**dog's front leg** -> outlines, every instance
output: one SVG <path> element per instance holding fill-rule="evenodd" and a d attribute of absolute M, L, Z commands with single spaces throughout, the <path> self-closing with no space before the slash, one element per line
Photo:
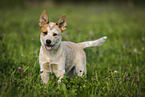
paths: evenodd
<path fill-rule="evenodd" d="M 44 84 L 48 84 L 47 83 L 49 79 L 49 72 L 43 71 L 44 72 L 40 74 L 41 76 L 42 81 Z"/>
<path fill-rule="evenodd" d="M 53 64 L 53 71 L 56 77 L 59 78 L 58 82 L 61 82 L 61 80 L 64 76 L 65 72 L 65 64 L 58 64 L 60 65 L 56 64 Z"/>
<path fill-rule="evenodd" d="M 59 82 L 61 82 L 61 80 L 64 76 L 65 72 L 65 70 L 58 70 L 55 74 L 57 78 L 59 77 L 58 83 Z"/>

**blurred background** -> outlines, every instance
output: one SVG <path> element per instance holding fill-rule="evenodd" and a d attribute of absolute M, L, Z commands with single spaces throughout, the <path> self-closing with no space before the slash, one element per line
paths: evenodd
<path fill-rule="evenodd" d="M 21 7 L 31 6 L 31 7 L 38 4 L 39 6 L 43 4 L 54 5 L 58 4 L 58 5 L 63 3 L 67 4 L 65 3 L 74 4 L 87 3 L 85 4 L 93 3 L 97 4 L 98 3 L 108 3 L 117 4 L 121 4 L 125 5 L 124 4 L 128 6 L 141 5 L 145 5 L 145 1 L 143 0 L 0 0 L 0 8 L 10 8 L 18 6 Z"/>

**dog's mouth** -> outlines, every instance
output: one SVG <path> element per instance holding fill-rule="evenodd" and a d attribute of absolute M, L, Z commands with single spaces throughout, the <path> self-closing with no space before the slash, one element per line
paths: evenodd
<path fill-rule="evenodd" d="M 55 45 L 50 45 L 46 44 L 45 47 L 47 50 L 51 50 L 54 46 Z"/>

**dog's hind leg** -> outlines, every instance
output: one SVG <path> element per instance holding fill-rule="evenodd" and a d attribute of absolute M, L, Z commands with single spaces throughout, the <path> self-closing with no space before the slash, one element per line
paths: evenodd
<path fill-rule="evenodd" d="M 86 68 L 86 56 L 84 51 L 82 49 L 82 52 L 78 53 L 77 52 L 75 64 L 76 70 L 77 75 L 82 77 L 84 72 L 85 75 L 87 73 Z"/>
<path fill-rule="evenodd" d="M 85 64 L 78 64 L 81 66 L 76 66 L 76 72 L 78 76 L 82 77 L 84 72 L 85 76 L 86 74 L 86 66 L 83 65 Z"/>

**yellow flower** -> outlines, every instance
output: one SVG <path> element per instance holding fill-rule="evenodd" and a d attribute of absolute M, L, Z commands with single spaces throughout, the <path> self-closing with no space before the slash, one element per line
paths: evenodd
<path fill-rule="evenodd" d="M 120 89 L 122 89 L 121 86 Z"/>
<path fill-rule="evenodd" d="M 106 96 L 108 94 L 103 94 Z"/>
<path fill-rule="evenodd" d="M 132 67 L 132 64 L 130 64 L 130 67 Z"/>
<path fill-rule="evenodd" d="M 74 94 L 77 95 L 77 93 Z"/>
<path fill-rule="evenodd" d="M 33 68 L 32 69 L 33 71 Z"/>
<path fill-rule="evenodd" d="M 57 93 L 59 94 L 59 90 Z"/>
<path fill-rule="evenodd" d="M 118 90 L 117 91 L 118 93 Z"/>

